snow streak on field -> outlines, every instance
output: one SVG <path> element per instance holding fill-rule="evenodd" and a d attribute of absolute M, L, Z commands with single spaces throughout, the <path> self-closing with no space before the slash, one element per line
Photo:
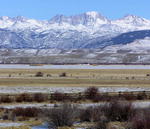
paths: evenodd
<path fill-rule="evenodd" d="M 8 109 L 21 108 L 41 108 L 41 109 L 45 108 L 49 109 L 50 108 L 54 108 L 55 106 L 59 106 L 58 107 L 62 105 L 60 103 L 56 104 L 39 103 L 35 103 L 31 104 L 27 103 L 25 104 L 18 104 L 20 105 L 16 104 L 12 104 L 0 105 L 0 108 Z M 98 103 L 84 103 L 80 104 L 76 103 L 75 105 L 78 105 L 79 108 L 87 108 L 93 106 L 91 107 L 97 106 L 101 106 L 106 104 L 110 104 L 107 102 L 100 102 Z M 133 107 L 138 108 L 145 108 L 150 107 L 150 101 L 135 101 L 133 102 L 132 103 Z"/>
<path fill-rule="evenodd" d="M 28 103 L 24 104 L 13 104 L 7 105 L 9 104 L 3 105 L 5 104 L 0 105 L 0 108 L 8 109 L 21 108 L 43 108 L 41 109 L 46 108 L 52 108 L 56 105 L 55 104 L 51 104 L 41 103 L 37 103 L 31 104 Z M 58 103 L 58 105 L 59 105 L 59 104 Z"/>
<path fill-rule="evenodd" d="M 21 123 L 0 123 L 0 127 L 14 127 L 23 126 L 25 124 Z"/>
<path fill-rule="evenodd" d="M 95 65 L 97 66 L 89 65 L 45 65 L 37 66 L 23 65 L 19 64 L 15 65 L 17 64 L 13 65 L 9 64 L 8 65 L 6 64 L 2 65 L 4 64 L 0 64 L 0 69 L 150 69 L 150 65 Z"/>
<path fill-rule="evenodd" d="M 12 93 L 53 93 L 57 91 L 65 93 L 76 93 L 83 92 L 88 88 L 86 87 L 56 87 L 40 86 L 42 87 L 38 86 L 39 87 L 33 86 L 34 87 L 30 86 L 24 86 L 26 87 L 18 86 L 14 86 L 16 87 L 12 86 L 13 87 L 8 86 L 1 86 L 0 89 L 0 93 L 9 93 L 7 94 Z M 150 91 L 150 87 L 130 87 L 132 88 L 126 87 L 99 87 L 99 91 L 102 92 L 127 92 L 142 91 Z"/>

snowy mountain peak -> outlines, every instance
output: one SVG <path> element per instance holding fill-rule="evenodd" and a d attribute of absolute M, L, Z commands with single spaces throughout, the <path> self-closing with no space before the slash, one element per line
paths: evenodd
<path fill-rule="evenodd" d="M 127 14 L 129 15 L 125 15 L 123 19 L 133 19 L 131 20 L 135 19 L 138 19 L 142 17 L 140 17 L 135 15 Z"/>
<path fill-rule="evenodd" d="M 16 21 L 20 21 L 23 22 L 28 20 L 29 19 L 23 16 L 19 16 L 12 18 Z"/>
<path fill-rule="evenodd" d="M 90 11 L 92 12 L 86 12 L 85 14 L 95 18 L 99 16 L 101 14 L 95 11 Z"/>
<path fill-rule="evenodd" d="M 55 24 L 56 23 L 61 24 L 65 22 L 68 22 L 68 17 L 67 17 L 63 15 L 58 15 L 54 16 L 54 17 L 50 19 L 49 23 L 51 24 Z"/>
<path fill-rule="evenodd" d="M 7 16 L 4 16 L 0 17 L 0 28 L 8 28 L 12 26 L 14 22 L 13 19 Z"/>
<path fill-rule="evenodd" d="M 99 13 L 94 11 L 90 12 L 87 12 L 82 14 L 66 17 L 68 16 L 61 15 L 57 15 L 50 20 L 50 22 L 51 24 L 56 23 L 60 25 L 64 24 L 65 23 L 72 25 L 81 25 L 95 27 L 93 26 L 98 26 L 104 24 L 108 24 L 109 22 L 110 21 Z"/>
<path fill-rule="evenodd" d="M 148 20 L 144 18 L 138 16 L 132 15 L 127 15 L 122 18 L 123 19 L 116 20 L 118 24 L 119 23 L 128 25 L 140 27 L 138 26 L 145 26 L 150 25 L 150 20 Z"/>
<path fill-rule="evenodd" d="M 107 18 L 103 16 L 99 13 L 95 11 L 90 11 L 92 12 L 87 12 L 85 13 L 89 19 L 91 21 L 89 22 L 94 22 L 94 24 L 108 24 L 110 22 Z"/>
<path fill-rule="evenodd" d="M 89 11 L 91 12 L 86 12 L 81 14 L 70 16 L 61 15 L 57 15 L 52 18 L 48 21 L 41 21 L 33 19 L 31 19 L 21 16 L 19 16 L 12 18 L 5 16 L 1 17 L 0 20 L 0 28 L 6 28 L 14 31 L 19 30 L 26 30 L 26 29 L 30 30 L 35 31 L 35 30 L 39 32 L 51 30 L 51 29 L 58 30 L 67 30 L 65 31 L 71 30 L 75 30 L 80 32 L 84 31 L 92 33 L 94 33 L 98 31 L 101 33 L 102 32 L 108 33 L 113 32 L 125 32 L 139 30 L 150 29 L 150 20 L 145 19 L 134 15 L 128 15 L 120 19 L 113 21 L 110 20 L 105 17 L 98 12 L 94 11 Z"/>
<path fill-rule="evenodd" d="M 10 20 L 11 20 L 11 18 L 7 16 L 2 16 L 1 18 L 0 16 L 0 20 L 5 20 L 3 21 Z"/>
<path fill-rule="evenodd" d="M 126 22 L 131 23 L 135 22 L 133 23 L 140 23 L 140 24 L 146 21 L 147 20 L 138 16 L 132 15 L 128 15 L 123 18 L 123 20 Z"/>

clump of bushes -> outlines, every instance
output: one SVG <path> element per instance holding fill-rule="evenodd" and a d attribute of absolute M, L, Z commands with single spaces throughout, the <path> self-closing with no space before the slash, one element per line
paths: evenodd
<path fill-rule="evenodd" d="M 44 75 L 45 74 L 41 72 L 37 72 L 35 75 L 35 77 L 43 77 Z"/>
<path fill-rule="evenodd" d="M 112 101 L 109 103 L 105 104 L 101 106 L 97 106 L 91 107 L 81 110 L 80 116 L 80 120 L 83 121 L 93 122 L 104 121 L 106 122 L 111 121 L 118 121 L 122 122 L 126 121 L 131 118 L 135 111 L 135 110 L 130 102 L 120 101 Z"/>
<path fill-rule="evenodd" d="M 80 111 L 81 112 L 80 115 L 80 119 L 81 121 L 94 122 L 103 121 L 107 121 L 107 117 L 106 119 L 104 112 L 102 110 L 103 106 L 98 106 L 92 107 L 93 106 L 89 107 Z"/>
<path fill-rule="evenodd" d="M 33 97 L 34 101 L 38 102 L 41 103 L 39 102 L 43 102 L 47 100 L 48 100 L 48 96 L 41 93 L 37 93 L 33 95 Z"/>
<path fill-rule="evenodd" d="M 66 77 L 68 75 L 64 72 L 60 74 L 59 77 Z"/>
<path fill-rule="evenodd" d="M 131 117 L 133 112 L 134 112 L 134 109 L 131 103 L 130 102 L 118 101 L 114 101 L 110 102 L 109 106 L 105 107 L 104 106 L 105 114 L 107 117 L 108 119 L 109 117 L 110 121 L 119 121 L 123 122 L 121 121 L 126 121 Z"/>
<path fill-rule="evenodd" d="M 84 91 L 86 92 L 84 93 L 87 99 L 93 100 L 99 95 L 98 88 L 94 87 L 90 87 Z"/>
<path fill-rule="evenodd" d="M 52 94 L 51 95 L 51 100 L 59 101 L 63 101 L 64 94 L 60 92 L 56 92 Z"/>
<path fill-rule="evenodd" d="M 30 94 L 25 93 L 18 95 L 16 98 L 16 102 L 33 102 L 33 98 Z"/>
<path fill-rule="evenodd" d="M 38 115 L 41 111 L 41 110 L 36 108 L 30 107 L 28 108 L 17 108 L 13 110 L 13 114 L 16 116 L 29 117 L 37 117 Z"/>
<path fill-rule="evenodd" d="M 0 97 L 0 103 L 12 103 L 13 101 L 13 100 L 10 96 L 6 95 L 4 95 Z"/>
<path fill-rule="evenodd" d="M 137 100 L 142 100 L 147 99 L 147 95 L 146 95 L 145 91 L 142 92 L 137 94 Z"/>
<path fill-rule="evenodd" d="M 110 102 L 111 100 L 116 99 L 118 99 L 118 97 L 116 96 L 111 96 L 106 93 L 101 94 L 99 93 L 96 95 L 95 96 L 92 101 L 95 102 L 106 101 Z M 117 98 L 116 98 L 116 97 L 117 97 Z"/>
<path fill-rule="evenodd" d="M 121 101 L 117 101 L 111 100 L 112 101 L 108 104 L 109 103 L 100 106 L 96 106 L 85 108 L 87 109 L 82 109 L 80 113 L 80 118 L 81 122 L 87 121 L 88 122 L 96 122 L 96 125 L 91 129 L 106 129 L 107 127 L 107 123 L 113 121 L 126 122 L 132 118 L 135 113 L 136 109 L 135 110 L 130 102 Z M 129 129 L 133 129 L 135 128 L 131 128 Z M 136 127 L 135 129 L 137 129 Z"/>
<path fill-rule="evenodd" d="M 125 93 L 119 94 L 119 97 L 122 99 L 131 101 L 129 100 L 136 100 L 137 98 L 136 94 L 135 96 L 132 92 L 130 93 Z"/>
<path fill-rule="evenodd" d="M 58 92 L 54 92 L 56 93 L 51 94 L 51 100 L 58 101 L 71 101 L 72 99 L 73 98 L 69 95 L 64 93 Z"/>
<path fill-rule="evenodd" d="M 150 109 L 138 109 L 129 121 L 128 128 L 129 129 L 149 129 L 150 127 Z"/>
<path fill-rule="evenodd" d="M 34 102 L 32 101 L 39 102 L 43 102 L 48 100 L 48 96 L 45 94 L 40 93 L 36 93 L 32 95 L 30 94 L 25 93 L 21 94 L 17 96 L 15 101 L 18 102 Z"/>
<path fill-rule="evenodd" d="M 61 107 L 57 108 L 50 109 L 49 111 L 45 111 L 47 112 L 46 114 L 48 121 L 49 125 L 53 124 L 55 127 L 68 126 L 72 126 L 73 124 L 76 120 L 78 112 L 76 107 L 70 104 L 63 104 Z"/>
<path fill-rule="evenodd" d="M 81 122 L 91 122 L 96 124 L 90 129 L 107 129 L 107 126 L 109 122 L 117 121 L 125 123 L 125 128 L 123 129 L 149 129 L 150 125 L 150 108 L 144 109 L 136 108 L 135 110 L 130 102 L 120 101 L 116 101 L 112 100 L 111 102 L 103 105 L 90 107 L 86 108 L 78 108 L 72 104 L 65 103 L 59 106 L 57 106 L 51 109 L 42 109 L 27 107 L 29 108 L 23 108 L 7 109 L 4 114 L 1 118 L 6 120 L 10 118 L 10 113 L 18 119 L 21 120 L 27 119 L 35 117 L 36 118 L 40 115 L 38 114 L 44 115 L 43 119 L 45 120 L 45 117 L 48 124 L 54 126 L 51 128 L 63 127 L 68 126 L 72 126 L 74 122 L 80 121 Z M 1 109 L 2 111 L 5 109 Z"/>
<path fill-rule="evenodd" d="M 52 101 L 60 101 L 65 102 L 63 101 L 75 102 L 79 101 L 90 100 L 94 102 L 98 102 L 103 101 L 111 102 L 111 100 L 128 100 L 126 101 L 135 100 L 142 100 L 149 99 L 150 97 L 149 95 L 144 92 L 140 92 L 135 94 L 133 92 L 129 92 L 123 93 L 119 92 L 118 94 L 114 94 L 114 95 L 107 93 L 100 93 L 97 87 L 90 87 L 85 90 L 85 91 L 81 93 L 77 93 L 73 94 L 57 92 L 49 94 L 35 93 L 34 94 L 24 93 L 17 95 L 13 96 L 5 95 L 1 95 L 0 98 L 0 103 L 4 103 L 21 102 L 43 102 L 51 100 Z"/>

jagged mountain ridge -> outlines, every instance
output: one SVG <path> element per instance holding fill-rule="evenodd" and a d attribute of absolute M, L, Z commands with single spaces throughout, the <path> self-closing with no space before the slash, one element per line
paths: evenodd
<path fill-rule="evenodd" d="M 61 49 L 69 49 L 100 48 L 104 48 L 108 46 L 122 44 L 122 45 L 127 44 L 133 42 L 138 39 L 142 39 L 146 37 L 150 37 L 149 33 L 150 27 L 150 20 L 136 16 L 132 15 L 125 16 L 124 18 L 116 20 L 110 20 L 99 13 L 92 11 L 94 12 L 89 12 L 73 16 L 58 15 L 46 21 L 41 21 L 33 19 L 30 19 L 20 16 L 12 18 L 5 16 L 0 18 L 0 48 L 17 49 L 54 49 L 52 48 Z"/>

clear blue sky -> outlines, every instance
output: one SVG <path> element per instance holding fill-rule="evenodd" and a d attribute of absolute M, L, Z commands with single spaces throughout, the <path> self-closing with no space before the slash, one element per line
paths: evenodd
<path fill-rule="evenodd" d="M 49 19 L 53 16 L 57 14 L 72 15 L 81 13 L 89 11 L 97 11 L 101 13 L 103 15 L 111 19 L 115 19 L 120 18 L 127 14 L 132 14 L 144 17 L 150 19 L 150 0 L 0 0 L 0 16 L 10 16 L 12 17 L 20 15 L 23 16 L 30 18 L 41 19 L 41 20 L 45 19 Z"/>

